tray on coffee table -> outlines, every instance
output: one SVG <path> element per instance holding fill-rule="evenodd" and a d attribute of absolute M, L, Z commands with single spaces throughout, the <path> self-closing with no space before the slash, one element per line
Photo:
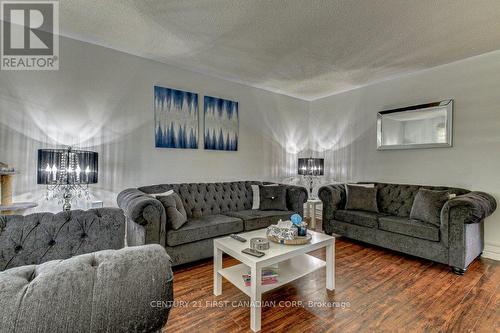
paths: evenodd
<path fill-rule="evenodd" d="M 308 234 L 305 236 L 299 236 L 292 240 L 282 239 L 279 238 L 274 236 L 267 236 L 268 239 L 276 243 L 287 245 L 303 245 L 308 243 L 311 241 L 312 237 L 310 233 L 306 233 Z"/>

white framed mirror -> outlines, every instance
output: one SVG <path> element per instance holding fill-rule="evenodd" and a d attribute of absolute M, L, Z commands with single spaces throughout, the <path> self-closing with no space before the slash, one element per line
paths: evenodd
<path fill-rule="evenodd" d="M 377 119 L 377 149 L 380 150 L 448 147 L 452 147 L 452 135 L 453 99 L 436 102 L 395 109 L 378 112 Z"/>

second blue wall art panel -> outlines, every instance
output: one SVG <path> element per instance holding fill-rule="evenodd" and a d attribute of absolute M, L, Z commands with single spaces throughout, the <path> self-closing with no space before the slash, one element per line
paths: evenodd
<path fill-rule="evenodd" d="M 238 151 L 239 119 L 238 102 L 228 100 L 209 96 L 204 96 L 204 148 L 208 150 Z"/>
<path fill-rule="evenodd" d="M 198 145 L 199 112 L 198 103 L 198 94 L 190 92 L 155 86 L 154 91 L 155 134 L 155 144 L 157 148 L 174 148 L 197 149 Z"/>

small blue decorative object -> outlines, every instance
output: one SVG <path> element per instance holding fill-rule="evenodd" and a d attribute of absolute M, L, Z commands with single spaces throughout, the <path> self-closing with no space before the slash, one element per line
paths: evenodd
<path fill-rule="evenodd" d="M 307 223 L 303 222 L 297 225 L 296 225 L 298 229 L 298 236 L 304 237 L 307 236 Z"/>
<path fill-rule="evenodd" d="M 291 216 L 291 220 L 294 225 L 298 225 L 299 224 L 303 221 L 302 217 L 298 214 L 294 214 Z"/>

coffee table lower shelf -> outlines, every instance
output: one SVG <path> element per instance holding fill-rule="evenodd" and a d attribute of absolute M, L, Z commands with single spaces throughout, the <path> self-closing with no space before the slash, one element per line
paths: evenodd
<path fill-rule="evenodd" d="M 273 284 L 266 285 L 262 285 L 260 289 L 261 293 L 263 293 L 279 287 L 304 276 L 313 272 L 326 266 L 326 262 L 308 254 L 303 254 L 281 262 L 279 262 L 278 270 L 278 282 Z M 250 267 L 244 264 L 240 264 L 219 270 L 219 274 L 220 274 L 248 296 L 251 296 L 251 287 L 245 286 L 242 275 L 250 273 Z"/>

